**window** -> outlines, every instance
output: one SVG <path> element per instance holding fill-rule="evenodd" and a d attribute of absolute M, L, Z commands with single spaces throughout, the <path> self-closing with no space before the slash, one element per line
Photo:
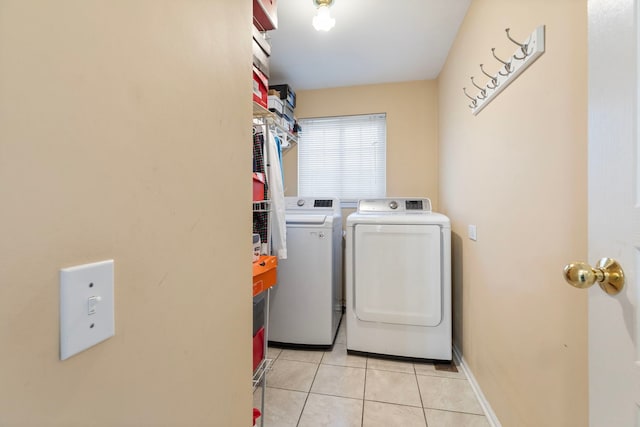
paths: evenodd
<path fill-rule="evenodd" d="M 303 119 L 299 122 L 302 128 L 298 149 L 298 192 L 299 196 L 322 197 L 338 197 L 343 202 L 354 202 L 360 199 L 386 197 L 386 114 L 365 115 Z"/>

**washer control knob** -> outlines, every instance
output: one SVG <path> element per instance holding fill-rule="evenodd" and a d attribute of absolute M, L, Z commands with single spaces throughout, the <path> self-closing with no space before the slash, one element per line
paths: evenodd
<path fill-rule="evenodd" d="M 394 210 L 397 209 L 398 205 L 399 204 L 395 201 L 391 201 L 389 204 L 389 207 Z"/>
<path fill-rule="evenodd" d="M 299 199 L 297 202 L 297 205 L 301 207 L 305 204 L 305 201 L 303 199 Z"/>

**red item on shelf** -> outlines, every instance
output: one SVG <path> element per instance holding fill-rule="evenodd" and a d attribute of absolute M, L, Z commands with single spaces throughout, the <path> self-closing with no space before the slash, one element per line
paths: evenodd
<path fill-rule="evenodd" d="M 261 413 L 259 409 L 255 408 L 253 408 L 253 425 L 255 426 L 256 421 L 261 415 Z"/>
<path fill-rule="evenodd" d="M 265 181 L 266 183 L 265 174 L 263 173 L 253 172 L 253 201 L 263 201 L 264 199 Z"/>
<path fill-rule="evenodd" d="M 275 30 L 277 27 L 278 22 L 277 17 L 277 0 L 253 0 L 253 18 L 254 24 L 262 31 Z"/>
<path fill-rule="evenodd" d="M 255 371 L 264 357 L 264 327 L 259 329 L 259 330 L 253 338 L 253 371 Z"/>
<path fill-rule="evenodd" d="M 266 109 L 268 109 L 268 79 L 257 67 L 253 66 L 253 101 L 257 103 Z"/>

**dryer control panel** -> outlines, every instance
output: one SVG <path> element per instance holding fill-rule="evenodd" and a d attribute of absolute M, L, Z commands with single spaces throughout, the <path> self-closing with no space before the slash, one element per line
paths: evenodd
<path fill-rule="evenodd" d="M 327 212 L 334 212 L 341 215 L 340 201 L 336 198 L 319 198 L 301 197 L 289 196 L 285 198 L 285 209 L 290 212 L 293 211 L 309 211 L 320 212 L 318 211 Z"/>
<path fill-rule="evenodd" d="M 368 199 L 359 201 L 357 212 L 360 213 L 378 213 L 382 212 L 391 213 L 420 213 L 431 212 L 431 203 L 429 198 L 384 198 L 382 199 Z"/>

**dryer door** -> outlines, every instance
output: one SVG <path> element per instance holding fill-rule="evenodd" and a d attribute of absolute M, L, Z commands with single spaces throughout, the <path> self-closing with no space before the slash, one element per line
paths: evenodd
<path fill-rule="evenodd" d="M 354 265 L 353 278 L 354 310 L 358 319 L 366 321 L 419 326 L 436 326 L 441 322 L 442 314 L 441 247 L 441 228 L 437 225 L 356 224 L 354 232 Z"/>

